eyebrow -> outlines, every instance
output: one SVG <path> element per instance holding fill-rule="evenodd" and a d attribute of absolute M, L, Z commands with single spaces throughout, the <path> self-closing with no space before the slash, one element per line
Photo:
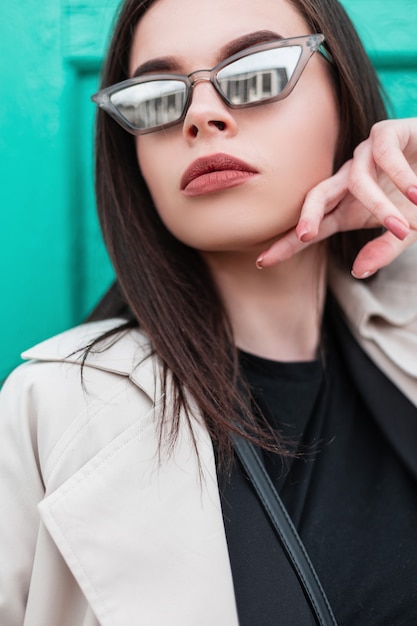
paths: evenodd
<path fill-rule="evenodd" d="M 255 45 L 283 39 L 283 37 L 274 31 L 266 30 L 262 30 L 254 32 L 242 36 L 234 40 L 227 44 L 221 49 L 219 61 L 229 57 L 245 49 Z"/>
<path fill-rule="evenodd" d="M 255 45 L 283 39 L 282 35 L 270 30 L 260 30 L 242 36 L 235 39 L 222 47 L 218 56 L 218 62 L 227 58 L 245 49 Z M 170 72 L 178 70 L 180 64 L 178 58 L 171 56 L 166 56 L 149 60 L 143 63 L 136 68 L 133 75 L 135 77 L 152 72 Z"/>

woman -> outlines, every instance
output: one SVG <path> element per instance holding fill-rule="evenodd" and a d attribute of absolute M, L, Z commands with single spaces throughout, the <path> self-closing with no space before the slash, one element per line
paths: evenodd
<path fill-rule="evenodd" d="M 415 432 L 415 407 L 407 398 L 417 393 L 413 374 L 398 367 L 396 358 L 416 311 L 406 284 L 407 317 L 393 305 L 385 321 L 385 293 L 401 283 L 379 275 L 369 287 L 353 282 L 347 271 L 360 249 L 353 269 L 364 278 L 389 262 L 415 238 L 412 219 L 417 197 L 417 178 L 408 163 L 415 164 L 417 130 L 415 121 L 387 122 L 371 127 L 386 116 L 375 76 L 347 18 L 337 2 L 221 0 L 128 0 L 122 9 L 110 49 L 101 92 L 94 97 L 105 110 L 99 112 L 97 142 L 97 193 L 101 224 L 119 281 L 94 315 L 105 319 L 53 338 L 25 354 L 31 360 L 11 375 L 2 395 L 2 444 L 0 486 L 5 512 L 1 519 L 0 618 L 1 625 L 120 626 L 128 624 L 213 625 L 312 624 L 312 612 L 265 514 L 232 451 L 231 433 L 243 431 L 256 446 L 302 537 L 340 624 L 411 624 L 416 617 L 415 523 L 417 519 L 411 442 Z M 325 296 L 329 268 L 331 287 L 353 321 L 358 337 L 367 332 L 369 359 L 348 330 L 333 296 Z M 319 242 L 337 231 L 359 229 L 331 240 L 328 247 Z M 383 224 L 384 234 L 362 229 Z"/>

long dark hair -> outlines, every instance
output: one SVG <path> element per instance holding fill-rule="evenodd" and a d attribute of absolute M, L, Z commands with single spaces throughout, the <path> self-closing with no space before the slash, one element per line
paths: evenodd
<path fill-rule="evenodd" d="M 127 326 L 137 325 L 149 335 L 153 350 L 159 358 L 163 373 L 163 386 L 172 385 L 174 406 L 165 407 L 165 417 L 172 419 L 170 431 L 172 442 L 178 432 L 179 411 L 183 409 L 190 420 L 189 397 L 198 405 L 210 434 L 220 454 L 230 456 L 230 431 L 244 426 L 248 436 L 264 447 L 283 453 L 283 448 L 266 426 L 253 418 L 239 384 L 238 363 L 229 321 L 211 276 L 199 254 L 173 237 L 160 220 L 138 166 L 133 138 L 107 115 L 99 110 L 97 119 L 96 166 L 96 189 L 98 212 L 105 241 L 117 275 L 117 281 L 95 312 L 94 319 L 122 314 L 126 316 Z M 344 10 L 336 0 L 292 0 L 292 4 L 302 15 L 313 32 L 323 32 L 326 37 L 326 46 L 334 61 L 334 72 L 339 101 L 341 127 L 335 162 L 335 169 L 352 156 L 354 147 L 367 137 L 373 124 L 387 116 L 375 73 L 351 23 Z M 154 0 L 126 0 L 121 9 L 104 67 L 102 88 L 128 78 L 130 47 L 137 23 Z M 335 259 L 349 268 L 359 248 L 375 234 L 367 231 L 336 235 L 330 245 Z"/>

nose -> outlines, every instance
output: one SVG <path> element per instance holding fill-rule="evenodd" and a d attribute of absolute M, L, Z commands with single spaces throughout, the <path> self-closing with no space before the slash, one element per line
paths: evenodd
<path fill-rule="evenodd" d="M 227 136 L 234 136 L 238 130 L 238 125 L 232 111 L 223 101 L 208 78 L 202 75 L 195 75 L 192 85 L 191 101 L 183 123 L 183 134 L 188 141 L 192 141 L 199 136 L 200 138 L 221 133 Z"/>

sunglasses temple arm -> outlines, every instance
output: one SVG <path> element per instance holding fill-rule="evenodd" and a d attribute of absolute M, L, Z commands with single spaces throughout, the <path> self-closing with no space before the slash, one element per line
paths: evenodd
<path fill-rule="evenodd" d="M 317 51 L 321 54 L 321 56 L 327 60 L 330 64 L 334 65 L 334 60 L 332 56 L 326 49 L 322 44 L 318 49 Z"/>

